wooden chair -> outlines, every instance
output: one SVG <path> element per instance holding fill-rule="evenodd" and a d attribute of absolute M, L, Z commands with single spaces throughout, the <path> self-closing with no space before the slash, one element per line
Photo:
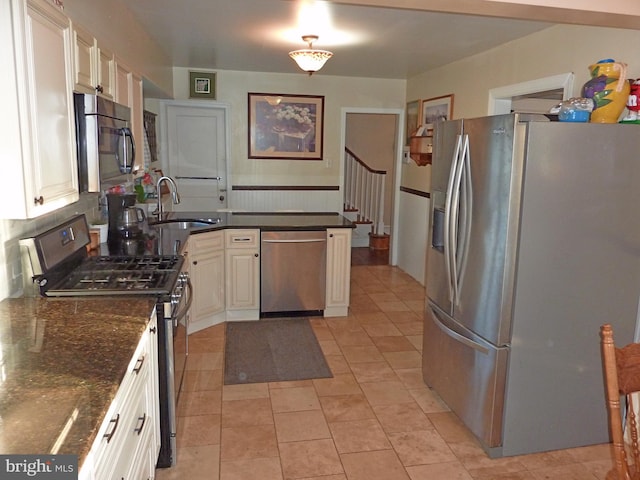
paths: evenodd
<path fill-rule="evenodd" d="M 621 348 L 615 347 L 611 325 L 606 324 L 601 327 L 601 342 L 609 426 L 613 450 L 614 467 L 606 476 L 606 480 L 640 480 L 640 470 L 636 466 L 640 465 L 640 450 L 638 442 L 638 429 L 634 403 L 631 394 L 635 392 L 640 392 L 640 343 L 633 343 Z M 626 400 L 626 418 L 623 422 L 620 401 L 621 397 Z M 629 428 L 628 437 L 631 443 L 625 447 L 625 436 L 623 424 Z"/>

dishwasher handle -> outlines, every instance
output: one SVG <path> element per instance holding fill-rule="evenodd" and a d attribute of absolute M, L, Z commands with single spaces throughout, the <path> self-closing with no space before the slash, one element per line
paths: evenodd
<path fill-rule="evenodd" d="M 264 243 L 309 243 L 326 242 L 325 238 L 319 239 L 321 238 L 317 239 L 262 239 L 263 244 Z"/>

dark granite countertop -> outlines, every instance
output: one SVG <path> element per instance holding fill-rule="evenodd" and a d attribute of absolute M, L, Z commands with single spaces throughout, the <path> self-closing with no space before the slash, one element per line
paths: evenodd
<path fill-rule="evenodd" d="M 0 417 L 2 421 L 0 432 L 0 454 L 78 454 L 80 466 L 90 449 L 99 428 L 124 376 L 128 365 L 147 325 L 155 303 L 153 297 L 51 299 L 26 297 L 3 300 L 0 304 L 0 331 L 1 363 L 4 377 L 0 385 Z M 66 424 L 71 426 L 66 435 L 62 434 Z"/>
<path fill-rule="evenodd" d="M 355 228 L 355 224 L 340 214 L 332 212 L 307 212 L 303 213 L 295 212 L 237 212 L 233 213 L 227 212 L 169 212 L 163 215 L 163 220 L 182 220 L 186 219 L 193 220 L 204 219 L 216 221 L 216 224 L 191 229 L 192 233 L 230 228 L 255 228 L 266 231 L 281 230 L 324 230 L 328 228 Z"/>

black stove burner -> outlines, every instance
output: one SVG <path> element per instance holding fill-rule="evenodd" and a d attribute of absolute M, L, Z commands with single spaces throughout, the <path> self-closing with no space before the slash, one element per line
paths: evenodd
<path fill-rule="evenodd" d="M 46 294 L 50 296 L 129 294 L 168 294 L 173 290 L 182 265 L 183 257 L 177 256 L 109 256 L 87 257 L 62 280 L 59 284 L 47 289 Z"/>

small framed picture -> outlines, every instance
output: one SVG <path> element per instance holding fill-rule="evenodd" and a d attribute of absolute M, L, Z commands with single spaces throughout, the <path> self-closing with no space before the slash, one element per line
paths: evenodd
<path fill-rule="evenodd" d="M 427 129 L 433 129 L 433 124 L 439 121 L 452 120 L 454 94 L 448 95 L 422 100 L 421 105 L 421 125 L 427 125 Z"/>
<path fill-rule="evenodd" d="M 216 100 L 216 72 L 199 72 L 189 71 L 189 98 L 198 98 Z"/>

